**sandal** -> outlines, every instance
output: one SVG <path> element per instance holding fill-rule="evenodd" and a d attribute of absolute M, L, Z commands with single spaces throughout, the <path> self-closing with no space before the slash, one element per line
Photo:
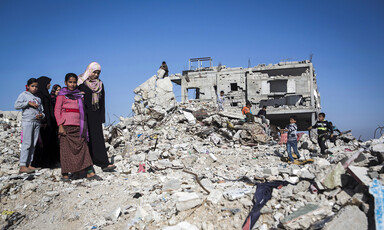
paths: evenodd
<path fill-rule="evenodd" d="M 116 170 L 116 166 L 114 165 L 111 166 L 102 168 L 102 171 L 105 172 L 110 172 L 114 171 L 115 168 Z"/>
<path fill-rule="evenodd" d="M 35 171 L 35 170 L 27 168 L 28 169 L 21 170 L 20 168 L 19 172 L 20 174 L 24 173 L 31 174 L 29 173 L 34 173 Z"/>
<path fill-rule="evenodd" d="M 87 180 L 95 180 L 99 181 L 103 180 L 100 176 L 96 175 L 95 175 L 91 177 L 86 177 Z"/>

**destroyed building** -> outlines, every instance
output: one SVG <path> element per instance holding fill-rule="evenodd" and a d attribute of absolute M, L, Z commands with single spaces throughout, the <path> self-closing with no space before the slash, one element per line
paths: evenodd
<path fill-rule="evenodd" d="M 32 229 L 147 229 L 180 230 L 284 229 L 290 230 L 305 229 L 343 230 L 348 229 L 383 229 L 382 217 L 384 188 L 384 134 L 380 138 L 363 142 L 357 139 L 349 132 L 344 132 L 337 137 L 335 142 L 327 141 L 328 157 L 322 159 L 316 137 L 303 134 L 297 136 L 301 158 L 295 163 L 289 163 L 283 138 L 278 142 L 266 133 L 260 119 L 253 123 L 244 123 L 242 117 L 229 116 L 217 111 L 216 102 L 211 98 L 206 101 L 196 100 L 186 103 L 177 103 L 171 80 L 187 80 L 188 75 L 164 77 L 160 70 L 157 75 L 151 77 L 134 89 L 133 117 L 120 117 L 119 123 L 105 125 L 103 132 L 108 155 L 117 168 L 115 172 L 103 172 L 99 167 L 95 167 L 96 173 L 102 177 L 103 181 L 90 181 L 84 178 L 73 178 L 70 183 L 62 181 L 60 168 L 41 169 L 31 174 L 18 174 L 21 136 L 21 114 L 13 111 L 0 111 L 0 200 L 2 204 L 0 223 L 2 229 L 23 229 L 27 226 Z M 226 109 L 238 112 L 238 107 L 228 104 Z M 217 91 L 224 90 L 224 85 L 217 85 Z M 300 105 L 288 109 L 304 108 Z M 234 92 L 226 91 L 227 95 Z M 272 107 L 268 106 L 269 114 Z"/>
<path fill-rule="evenodd" d="M 241 114 L 241 109 L 245 104 L 247 100 L 251 102 L 253 106 L 253 113 L 257 113 L 258 109 L 265 105 L 267 109 L 268 118 L 272 124 L 279 126 L 284 126 L 287 122 L 289 115 L 295 115 L 298 119 L 298 128 L 303 131 L 312 124 L 314 124 L 320 109 L 320 95 L 318 90 L 315 71 L 312 62 L 308 60 L 291 62 L 281 62 L 277 64 L 260 64 L 254 67 L 246 68 L 239 67 L 231 68 L 222 65 L 216 66 L 212 66 L 212 60 L 209 56 L 205 58 L 194 58 L 189 60 L 189 70 L 182 71 L 182 74 L 177 74 L 170 76 L 171 81 L 181 86 L 181 97 L 182 102 L 195 101 L 215 101 L 219 92 L 224 91 L 226 98 L 226 102 L 224 105 L 226 112 Z M 202 63 L 210 61 L 209 67 L 203 67 Z M 198 63 L 195 68 L 192 63 Z M 193 98 L 189 97 L 193 91 Z"/>

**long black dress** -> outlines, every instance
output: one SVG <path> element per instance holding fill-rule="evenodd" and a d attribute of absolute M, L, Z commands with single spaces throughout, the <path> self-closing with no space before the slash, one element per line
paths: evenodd
<path fill-rule="evenodd" d="M 45 117 L 41 121 L 40 133 L 40 137 L 36 146 L 32 166 L 37 167 L 51 168 L 55 166 L 60 160 L 60 153 L 57 136 L 57 129 L 58 129 L 56 121 L 54 114 L 54 105 L 52 104 L 50 95 L 46 86 L 50 83 L 51 79 L 44 76 L 37 79 L 39 85 L 37 95 L 41 99 L 44 111 Z"/>
<path fill-rule="evenodd" d="M 82 84 L 78 87 L 80 91 L 85 92 L 84 99 L 85 109 L 87 118 L 87 122 L 89 135 L 89 148 L 92 160 L 94 164 L 102 168 L 106 168 L 110 163 L 108 159 L 107 151 L 105 145 L 102 127 L 102 125 L 105 121 L 105 97 L 104 84 L 102 87 L 101 95 L 99 101 L 99 109 L 94 110 L 92 106 L 92 91 L 89 87 L 84 84 Z"/>

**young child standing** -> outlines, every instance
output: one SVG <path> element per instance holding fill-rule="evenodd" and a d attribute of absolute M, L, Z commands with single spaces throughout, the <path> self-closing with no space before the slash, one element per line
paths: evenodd
<path fill-rule="evenodd" d="M 30 173 L 34 172 L 36 168 L 31 166 L 31 161 L 32 163 L 36 144 L 38 139 L 40 127 L 40 119 L 44 118 L 43 108 L 41 103 L 41 99 L 34 95 L 38 89 L 38 83 L 36 78 L 30 78 L 27 83 L 26 87 L 27 91 L 22 92 L 18 97 L 16 101 L 14 106 L 16 110 L 22 110 L 22 127 L 23 137 L 20 155 L 20 173 Z"/>
<path fill-rule="evenodd" d="M 217 95 L 217 99 L 218 109 L 220 111 L 224 111 L 224 106 L 223 108 L 225 100 L 224 91 L 220 91 L 220 94 Z"/>
<path fill-rule="evenodd" d="M 298 158 L 301 158 L 297 148 L 297 126 L 296 124 L 297 120 L 295 116 L 290 116 L 290 124 L 285 127 L 285 129 L 279 131 L 283 132 L 287 132 L 287 145 L 286 143 L 287 148 L 288 156 L 291 163 L 295 163 L 291 153 L 291 149 L 292 147 L 294 151 Z"/>
<path fill-rule="evenodd" d="M 56 100 L 55 113 L 58 129 L 60 144 L 60 159 L 61 163 L 62 181 L 66 182 L 69 181 L 69 173 L 77 173 L 84 170 L 87 174 L 87 179 L 96 180 L 103 180 L 94 173 L 92 160 L 89 151 L 87 143 L 88 136 L 87 125 L 85 118 L 83 95 L 77 88 L 77 84 L 78 78 L 76 74 L 72 73 L 68 73 L 65 77 L 65 84 L 67 87 L 63 88 L 59 93 Z"/>
<path fill-rule="evenodd" d="M 309 127 L 308 130 L 310 130 L 313 128 L 317 129 L 318 141 L 321 150 L 321 154 L 320 157 L 325 158 L 327 158 L 325 141 L 329 138 L 329 134 L 332 139 L 333 135 L 333 132 L 332 127 L 326 119 L 325 121 L 325 113 L 319 113 L 318 117 L 318 121 L 315 124 L 315 125 Z"/>

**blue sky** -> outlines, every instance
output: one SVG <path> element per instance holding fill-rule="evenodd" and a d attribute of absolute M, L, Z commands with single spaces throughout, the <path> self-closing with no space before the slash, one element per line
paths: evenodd
<path fill-rule="evenodd" d="M 384 1 L 378 1 L 179 1 L 69 1 L 22 1 L 0 0 L 0 91 L 0 110 L 13 110 L 13 105 L 19 93 L 23 91 L 27 78 L 45 75 L 53 79 L 52 83 L 63 84 L 65 74 L 69 72 L 82 73 L 91 61 L 98 61 L 102 67 L 101 77 L 106 87 L 107 111 L 111 119 L 115 119 L 114 115 L 130 115 L 134 88 L 156 73 L 161 61 L 166 60 L 171 73 L 179 73 L 187 67 L 187 62 L 190 57 L 212 56 L 214 65 L 221 63 L 230 67 L 247 67 L 249 58 L 253 66 L 262 63 L 277 63 L 285 59 L 306 60 L 312 52 L 322 103 L 323 112 L 342 130 L 352 129 L 355 136 L 367 139 L 372 137 L 374 129 L 379 125 L 384 126 L 384 107 L 383 98 L 384 76 L 380 68 L 384 63 Z"/>

